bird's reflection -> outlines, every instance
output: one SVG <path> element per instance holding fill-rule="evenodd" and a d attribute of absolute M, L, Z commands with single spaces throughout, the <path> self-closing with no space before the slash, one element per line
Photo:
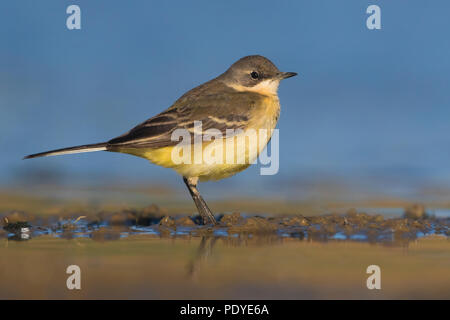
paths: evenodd
<path fill-rule="evenodd" d="M 227 237 L 210 235 L 202 236 L 198 247 L 194 255 L 189 261 L 187 265 L 187 276 L 194 279 L 200 272 L 202 262 L 206 261 L 213 255 L 213 251 L 219 239 L 223 245 L 229 247 L 239 247 L 251 245 L 256 246 L 265 246 L 283 243 L 283 239 L 274 234 L 265 234 L 260 236 L 248 235 L 242 235 L 235 237 L 231 236 Z"/>
<path fill-rule="evenodd" d="M 202 236 L 200 243 L 194 256 L 189 262 L 187 266 L 188 276 L 194 278 L 198 274 L 200 267 L 200 263 L 208 259 L 212 255 L 213 249 L 219 237 L 215 236 Z"/>

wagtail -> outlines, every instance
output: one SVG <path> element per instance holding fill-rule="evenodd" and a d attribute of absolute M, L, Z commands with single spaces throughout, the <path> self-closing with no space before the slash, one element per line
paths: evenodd
<path fill-rule="evenodd" d="M 103 151 L 126 153 L 144 158 L 155 164 L 173 169 L 181 175 L 204 222 L 218 223 L 197 189 L 197 181 L 219 180 L 233 175 L 247 168 L 265 147 L 269 141 L 277 123 L 280 111 L 280 106 L 277 92 L 280 81 L 297 75 L 293 72 L 282 72 L 268 59 L 258 54 L 242 58 L 233 64 L 227 71 L 215 78 L 189 91 L 182 96 L 168 109 L 138 125 L 126 133 L 107 142 L 70 147 L 26 156 L 25 159 L 76 153 Z M 196 136 L 211 132 L 211 128 L 215 130 L 214 140 L 208 139 L 200 140 L 201 147 L 197 149 L 195 136 L 189 143 L 194 160 L 181 162 L 174 160 L 174 155 L 186 150 L 186 143 L 180 146 L 179 137 L 174 140 L 174 133 L 182 130 Z M 201 158 L 197 161 L 198 152 L 201 153 L 213 143 L 215 147 L 225 145 L 224 157 L 231 161 L 206 161 Z M 238 137 L 251 130 L 268 132 L 264 135 L 257 133 L 257 141 L 249 139 L 251 144 L 244 147 L 244 161 L 236 161 L 237 157 L 242 156 L 242 152 L 236 151 L 234 144 Z M 258 144 L 254 153 L 249 150 L 255 150 L 254 144 Z M 228 135 L 229 132 L 239 132 L 234 134 Z M 230 141 L 234 142 L 230 149 Z"/>

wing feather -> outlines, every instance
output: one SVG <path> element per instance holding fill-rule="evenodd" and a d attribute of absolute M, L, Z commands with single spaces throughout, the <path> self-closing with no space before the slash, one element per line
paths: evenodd
<path fill-rule="evenodd" d="M 244 93 L 233 90 L 220 93 L 204 95 L 200 94 L 195 95 L 192 99 L 186 98 L 186 95 L 179 99 L 172 107 L 142 123 L 123 135 L 109 141 L 106 147 L 110 150 L 125 148 L 158 148 L 176 145 L 179 141 L 170 139 L 175 129 L 184 129 L 189 130 L 193 134 L 194 121 L 202 121 L 202 133 L 209 129 L 215 129 L 220 130 L 224 136 L 227 129 L 245 129 L 248 124 L 252 110 L 260 101 L 261 97 L 257 94 L 253 94 L 248 92 Z"/>

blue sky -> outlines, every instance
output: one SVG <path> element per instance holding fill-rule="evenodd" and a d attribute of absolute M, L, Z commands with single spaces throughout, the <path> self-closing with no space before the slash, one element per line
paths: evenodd
<path fill-rule="evenodd" d="M 299 76 L 282 82 L 279 93 L 282 106 L 280 122 L 280 171 L 277 178 L 312 175 L 343 174 L 348 177 L 409 177 L 444 183 L 450 178 L 450 137 L 449 130 L 450 108 L 450 20 L 450 1 L 363 1 L 359 0 L 337 1 L 129 1 L 16 1 L 3 1 L 0 5 L 0 160 L 0 180 L 7 184 L 23 178 L 35 170 L 47 170 L 63 174 L 75 181 L 102 181 L 111 177 L 132 181 L 178 181 L 175 174 L 134 157 L 108 153 L 87 154 L 21 161 L 23 155 L 55 148 L 104 141 L 123 133 L 135 125 L 170 106 L 184 92 L 220 74 L 240 57 L 251 54 L 262 54 L 272 60 L 281 70 L 298 72 Z M 82 15 L 82 29 L 70 31 L 66 27 L 66 7 L 72 4 L 80 5 Z M 382 14 L 382 30 L 366 29 L 366 8 L 371 4 L 380 5 Z M 252 168 L 232 179 L 254 183 L 276 178 L 258 176 L 258 168 Z"/>

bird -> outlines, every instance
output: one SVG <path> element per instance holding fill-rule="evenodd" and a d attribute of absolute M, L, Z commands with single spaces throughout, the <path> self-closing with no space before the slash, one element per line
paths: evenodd
<path fill-rule="evenodd" d="M 280 112 L 280 104 L 278 94 L 279 81 L 298 75 L 294 72 L 282 72 L 266 57 L 259 55 L 250 55 L 242 58 L 231 65 L 225 72 L 185 93 L 167 109 L 136 126 L 127 132 L 106 142 L 82 145 L 28 155 L 23 159 L 98 151 L 119 152 L 143 158 L 157 165 L 175 170 L 183 179 L 202 219 L 203 223 L 216 225 L 217 221 L 197 188 L 198 182 L 223 179 L 234 175 L 250 166 L 270 140 L 276 127 Z M 231 154 L 230 161 L 207 161 L 201 157 L 198 162 L 196 156 L 205 152 L 208 147 L 226 147 L 224 154 L 217 153 L 219 160 Z M 251 139 L 245 140 L 246 134 L 251 131 L 256 133 L 257 140 Z M 186 140 L 180 144 L 180 136 L 174 133 L 187 133 Z M 181 154 L 192 161 L 181 161 L 173 156 Z M 200 148 L 196 148 L 198 141 L 194 137 L 201 136 Z M 242 149 L 238 147 L 249 141 Z M 215 134 L 207 135 L 212 129 Z M 193 162 L 189 156 L 195 157 Z M 238 137 L 244 137 L 244 141 Z"/>

